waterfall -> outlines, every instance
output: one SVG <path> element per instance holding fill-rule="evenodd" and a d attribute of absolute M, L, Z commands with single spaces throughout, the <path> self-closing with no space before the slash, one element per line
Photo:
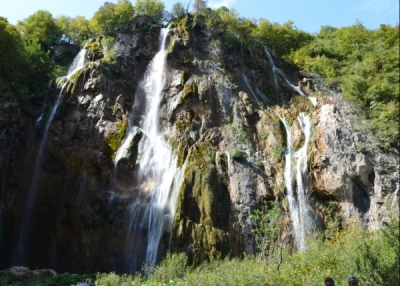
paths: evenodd
<path fill-rule="evenodd" d="M 274 86 L 275 90 L 279 95 L 281 99 L 282 103 L 283 101 L 283 99 L 281 91 L 279 86 L 277 77 L 276 73 L 276 69 L 277 69 L 271 55 L 268 51 L 269 50 L 265 50 L 268 60 L 272 69 L 274 81 Z"/>
<path fill-rule="evenodd" d="M 242 72 L 242 76 L 246 85 L 250 91 L 253 96 L 253 97 L 256 101 L 259 108 L 263 108 L 262 107 L 259 101 L 257 96 L 254 92 L 249 83 L 247 76 L 243 73 Z"/>
<path fill-rule="evenodd" d="M 252 65 L 252 69 L 255 70 L 256 66 L 256 61 L 254 57 L 253 52 L 251 49 L 252 48 L 249 48 L 250 52 L 251 59 Z"/>
<path fill-rule="evenodd" d="M 285 152 L 285 158 L 284 177 L 287 194 L 295 244 L 298 250 L 301 251 L 306 248 L 306 237 L 314 231 L 315 227 L 316 214 L 308 202 L 309 192 L 307 178 L 308 173 L 307 158 L 307 151 L 311 130 L 311 119 L 306 113 L 300 113 L 297 119 L 302 131 L 304 138 L 304 145 L 295 152 L 292 149 L 293 141 L 292 139 L 291 128 L 284 118 L 280 118 L 283 124 L 287 135 L 287 144 Z M 295 185 L 293 181 L 293 173 L 295 173 Z"/>
<path fill-rule="evenodd" d="M 26 259 L 26 246 L 28 237 L 32 212 L 36 201 L 36 196 L 37 188 L 42 170 L 42 166 L 44 158 L 44 152 L 49 134 L 49 130 L 57 110 L 62 100 L 63 92 L 69 78 L 77 71 L 83 67 L 86 53 L 86 49 L 82 49 L 75 58 L 68 70 L 67 74 L 64 78 L 65 80 L 62 86 L 55 102 L 45 123 L 42 137 L 40 141 L 32 175 L 27 195 L 25 209 L 24 207 L 20 226 L 18 243 L 17 262 L 21 264 L 21 260 Z M 43 119 L 43 115 L 41 115 L 36 122 L 35 128 Z"/>
<path fill-rule="evenodd" d="M 35 123 L 35 131 L 41 123 L 42 120 L 45 113 L 46 102 L 47 102 L 48 97 L 51 86 L 53 82 L 53 80 L 50 80 L 49 83 L 46 94 L 44 100 L 43 107 L 42 105 L 42 110 L 39 117 L 37 119 Z"/>
<path fill-rule="evenodd" d="M 276 91 L 280 96 L 283 103 L 282 93 L 278 84 L 278 81 L 277 74 L 281 75 L 282 77 L 289 86 L 301 96 L 305 96 L 305 95 L 301 89 L 300 86 L 296 86 L 291 83 L 286 77 L 284 73 L 278 68 L 276 66 L 271 55 L 267 49 L 265 49 L 266 54 L 269 62 L 272 68 L 274 80 L 274 86 Z M 307 96 L 313 105 L 314 106 L 318 105 L 317 104 L 317 99 L 314 97 Z"/>
<path fill-rule="evenodd" d="M 69 79 L 74 73 L 82 68 L 83 68 L 85 62 L 85 58 L 87 50 L 86 48 L 83 48 L 77 55 L 74 59 L 68 70 L 66 77 Z"/>
<path fill-rule="evenodd" d="M 160 109 L 166 63 L 166 41 L 169 29 L 167 28 L 160 31 L 160 47 L 158 52 L 150 62 L 144 77 L 135 96 L 135 103 L 132 109 L 132 115 L 140 120 L 129 120 L 126 137 L 116 153 L 114 164 L 116 165 L 121 158 L 128 156 L 128 150 L 136 132 L 141 131 L 143 136 L 139 144 L 138 160 L 139 164 L 137 183 L 139 190 L 134 190 L 132 202 L 129 207 L 129 230 L 127 238 L 127 260 L 129 271 L 133 272 L 139 270 L 144 264 L 151 269 L 155 266 L 163 251 L 162 245 L 168 247 L 176 205 L 177 195 L 181 184 L 182 168 L 177 168 L 177 160 L 170 145 L 166 142 L 159 126 L 160 116 Z"/>

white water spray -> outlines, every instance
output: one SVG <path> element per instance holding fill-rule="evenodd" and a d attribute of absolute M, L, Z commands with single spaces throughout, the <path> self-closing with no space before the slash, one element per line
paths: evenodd
<path fill-rule="evenodd" d="M 283 117 L 281 120 L 285 128 L 287 136 L 287 146 L 285 152 L 285 160 L 284 177 L 293 229 L 294 238 L 296 246 L 299 251 L 303 251 L 306 247 L 306 237 L 314 232 L 315 226 L 316 215 L 314 211 L 311 207 L 308 200 L 309 192 L 307 178 L 308 173 L 307 160 L 307 151 L 311 130 L 311 119 L 306 113 L 300 113 L 298 117 L 298 121 L 304 136 L 304 145 L 295 152 L 292 149 L 293 140 L 292 139 L 291 128 Z M 296 185 L 293 181 L 293 173 L 295 172 L 295 177 Z"/>
<path fill-rule="evenodd" d="M 143 262 L 150 268 L 155 266 L 160 256 L 160 246 L 166 237 L 170 237 L 176 206 L 177 195 L 181 184 L 181 168 L 177 168 L 177 160 L 171 148 L 160 131 L 160 107 L 165 79 L 166 55 L 166 41 L 169 29 L 161 29 L 160 36 L 160 49 L 148 66 L 144 79 L 140 86 L 143 91 L 143 99 L 140 98 L 141 94 L 135 95 L 136 101 L 145 101 L 145 107 L 137 111 L 144 116 L 142 121 L 135 123 L 140 126 L 132 126 L 134 122 L 129 122 L 127 135 L 116 154 L 114 164 L 117 164 L 120 159 L 128 156 L 127 150 L 135 136 L 131 134 L 140 130 L 143 136 L 139 145 L 139 160 L 138 183 L 140 195 L 136 195 L 130 206 L 129 231 L 127 244 L 131 249 L 128 259 L 129 267 L 131 272 L 139 270 Z"/>

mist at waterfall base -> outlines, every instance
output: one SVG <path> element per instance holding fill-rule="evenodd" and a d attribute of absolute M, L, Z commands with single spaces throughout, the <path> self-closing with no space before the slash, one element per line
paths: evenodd
<path fill-rule="evenodd" d="M 21 223 L 19 227 L 18 248 L 13 258 L 15 264 L 19 264 L 24 265 L 28 264 L 29 257 L 28 256 L 28 243 L 33 243 L 29 240 L 32 230 L 32 222 L 34 219 L 32 216 L 36 202 L 37 189 L 41 178 L 43 163 L 45 156 L 47 139 L 48 139 L 50 127 L 61 103 L 64 93 L 64 89 L 70 77 L 84 66 L 86 53 L 87 49 L 83 48 L 77 55 L 70 66 L 66 75 L 61 82 L 63 82 L 61 87 L 57 86 L 60 90 L 56 100 L 49 113 L 45 121 L 39 144 L 37 148 L 34 160 L 34 165 L 28 189 L 25 195 L 25 205 L 22 209 Z M 42 113 L 36 121 L 34 133 L 36 133 L 36 130 L 43 121 L 45 109 L 43 108 Z M 24 164 L 27 165 L 28 161 Z"/>
<path fill-rule="evenodd" d="M 119 161 L 123 158 L 129 157 L 129 151 L 136 135 L 140 132 L 142 137 L 138 145 L 137 161 L 139 169 L 135 179 L 135 189 L 129 209 L 129 227 L 126 242 L 126 272 L 134 273 L 144 266 L 152 270 L 169 247 L 170 243 L 173 219 L 175 215 L 176 201 L 179 185 L 176 181 L 181 171 L 176 167 L 177 161 L 170 146 L 164 139 L 159 125 L 160 117 L 159 111 L 165 79 L 166 67 L 166 42 L 169 29 L 165 28 L 160 31 L 160 49 L 148 65 L 144 78 L 140 84 L 135 95 L 135 102 L 132 109 L 128 124 L 126 136 L 116 153 L 114 162 L 117 173 Z M 115 174 L 116 180 L 118 180 L 118 174 Z"/>

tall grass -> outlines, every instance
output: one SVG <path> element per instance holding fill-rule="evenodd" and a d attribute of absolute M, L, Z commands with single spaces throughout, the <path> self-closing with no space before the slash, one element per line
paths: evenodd
<path fill-rule="evenodd" d="M 360 278 L 360 285 L 366 286 L 371 285 L 395 286 L 400 285 L 399 248 L 399 219 L 397 211 L 391 219 L 387 226 L 380 230 L 372 232 L 367 230 L 357 222 L 349 226 L 343 231 L 330 232 L 329 239 L 325 239 L 325 233 L 319 233 L 309 238 L 307 251 L 301 252 L 293 252 L 290 248 L 285 248 L 280 252 L 276 252 L 267 262 L 261 259 L 262 255 L 252 256 L 247 256 L 243 259 L 227 259 L 218 261 L 206 262 L 196 267 L 187 265 L 187 256 L 183 253 L 171 253 L 154 269 L 145 269 L 144 273 L 153 273 L 149 275 L 118 275 L 114 273 L 99 273 L 90 279 L 96 286 L 173 285 L 205 285 L 279 285 L 283 286 L 298 285 L 323 285 L 324 276 L 333 276 L 336 285 L 347 285 L 346 279 L 351 273 Z M 31 281 L 16 281 L 0 275 L 0 285 L 76 285 L 77 276 L 70 276 L 60 275 L 53 278 Z"/>

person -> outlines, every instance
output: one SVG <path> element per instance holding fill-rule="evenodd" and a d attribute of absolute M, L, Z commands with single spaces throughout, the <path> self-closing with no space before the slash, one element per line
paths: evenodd
<path fill-rule="evenodd" d="M 332 277 L 326 277 L 324 281 L 325 282 L 325 286 L 334 286 L 334 281 Z"/>
<path fill-rule="evenodd" d="M 358 286 L 358 278 L 356 276 L 352 275 L 350 275 L 348 279 L 348 285 L 351 286 Z"/>

